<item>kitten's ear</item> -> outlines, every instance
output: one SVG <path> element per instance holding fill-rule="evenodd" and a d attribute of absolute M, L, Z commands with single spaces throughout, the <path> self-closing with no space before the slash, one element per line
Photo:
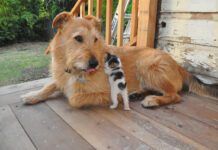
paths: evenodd
<path fill-rule="evenodd" d="M 106 52 L 105 59 L 107 61 L 110 59 L 111 55 L 109 52 Z"/>

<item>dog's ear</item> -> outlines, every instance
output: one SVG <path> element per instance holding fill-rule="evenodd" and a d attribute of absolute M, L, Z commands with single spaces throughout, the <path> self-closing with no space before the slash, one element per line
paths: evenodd
<path fill-rule="evenodd" d="M 100 31 L 101 25 L 101 20 L 93 16 L 89 15 L 87 16 L 85 16 L 84 19 L 89 20 L 94 26 L 98 31 Z"/>
<path fill-rule="evenodd" d="M 64 23 L 68 21 L 70 19 L 71 15 L 70 13 L 66 12 L 62 12 L 58 14 L 54 19 L 52 25 L 53 28 L 62 28 Z"/>

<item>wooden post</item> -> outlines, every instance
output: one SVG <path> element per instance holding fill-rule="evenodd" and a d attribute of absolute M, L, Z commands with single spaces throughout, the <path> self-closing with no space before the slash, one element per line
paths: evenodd
<path fill-rule="evenodd" d="M 117 35 L 117 46 L 122 46 L 123 44 L 123 27 L 124 23 L 123 25 L 124 21 L 124 0 L 119 0 L 118 7 L 118 20 Z"/>
<path fill-rule="evenodd" d="M 84 17 L 85 15 L 85 2 L 83 2 L 80 6 L 80 17 Z"/>
<path fill-rule="evenodd" d="M 107 44 L 111 44 L 111 30 L 112 16 L 112 9 L 113 1 L 111 0 L 107 0 L 106 6 L 107 4 L 106 9 L 106 29 L 105 40 Z"/>
<path fill-rule="evenodd" d="M 93 0 L 88 0 L 88 15 L 93 15 Z"/>
<path fill-rule="evenodd" d="M 130 39 L 130 43 L 134 43 L 132 42 L 136 41 L 137 32 L 138 20 L 138 6 L 139 2 L 138 4 L 139 1 L 138 0 L 134 0 L 132 1 L 132 5 L 131 20 L 131 26 Z"/>
<path fill-rule="evenodd" d="M 137 41 L 137 46 L 143 46 L 150 47 L 154 47 L 155 31 L 156 25 L 156 21 L 157 5 L 158 1 L 156 0 L 139 0 L 139 7 L 138 24 Z"/>

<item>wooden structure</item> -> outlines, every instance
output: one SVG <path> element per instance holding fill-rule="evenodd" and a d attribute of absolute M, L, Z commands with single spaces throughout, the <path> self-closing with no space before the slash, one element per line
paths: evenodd
<path fill-rule="evenodd" d="M 24 93 L 41 88 L 50 79 L 44 79 L 0 88 L 0 150 L 33 150 L 37 149 L 44 150 L 70 150 L 75 149 L 79 150 L 94 149 L 112 149 L 116 150 L 123 149 L 139 149 L 143 150 L 150 149 L 180 149 L 184 150 L 189 149 L 206 149 L 217 150 L 218 144 L 218 101 L 203 98 L 191 95 L 184 95 L 181 103 L 154 109 L 145 109 L 141 107 L 140 102 L 135 102 L 130 105 L 133 110 L 128 112 L 121 109 L 115 110 L 111 110 L 108 108 L 99 108 L 95 107 L 83 109 L 74 109 L 70 107 L 65 98 L 61 97 L 32 106 L 23 105 L 19 96 Z"/>
<path fill-rule="evenodd" d="M 129 45 L 136 45 L 141 46 L 154 47 L 155 31 L 156 20 L 157 0 L 133 0 L 132 3 L 132 9 L 131 30 L 131 36 L 130 40 Z M 101 18 L 102 10 L 102 0 L 97 0 L 96 7 L 96 14 L 93 14 L 93 0 L 78 0 L 75 6 L 74 7 L 71 11 L 72 14 L 77 16 L 78 15 L 83 16 L 83 15 L 85 11 L 85 6 L 84 8 L 85 3 L 88 3 L 88 14 L 90 15 L 94 15 L 99 18 Z M 119 0 L 118 7 L 119 7 L 118 12 L 118 17 L 117 38 L 117 46 L 123 46 L 123 34 L 124 12 L 124 1 L 126 0 Z M 107 4 L 106 11 L 106 26 L 105 39 L 107 44 L 111 44 L 111 32 L 112 12 L 113 0 L 107 0 L 106 3 Z"/>
<path fill-rule="evenodd" d="M 212 0 L 208 1 L 206 0 L 161 0 L 159 13 L 160 18 L 158 20 L 157 46 L 157 48 L 163 49 L 170 53 L 176 61 L 190 71 L 195 73 L 217 78 L 218 78 L 218 0 Z"/>

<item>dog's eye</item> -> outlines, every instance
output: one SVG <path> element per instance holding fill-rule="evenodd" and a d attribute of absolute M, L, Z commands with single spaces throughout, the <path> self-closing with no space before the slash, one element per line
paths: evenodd
<path fill-rule="evenodd" d="M 74 38 L 77 42 L 82 43 L 83 41 L 83 37 L 79 35 L 77 36 L 74 37 Z"/>
<path fill-rule="evenodd" d="M 96 37 L 95 38 L 94 42 L 96 43 L 98 40 Z"/>

